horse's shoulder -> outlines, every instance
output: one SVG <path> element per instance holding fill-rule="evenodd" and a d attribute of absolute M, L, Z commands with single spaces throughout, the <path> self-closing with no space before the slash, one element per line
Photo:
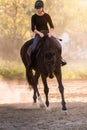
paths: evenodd
<path fill-rule="evenodd" d="M 47 36 L 45 37 L 43 37 L 40 42 L 41 42 L 40 45 L 40 47 L 45 48 L 58 48 L 54 41 L 49 37 Z"/>

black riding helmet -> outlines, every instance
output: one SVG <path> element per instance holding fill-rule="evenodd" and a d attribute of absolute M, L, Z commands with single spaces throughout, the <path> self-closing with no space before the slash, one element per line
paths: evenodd
<path fill-rule="evenodd" d="M 37 0 L 35 3 L 35 9 L 43 8 L 44 6 L 44 4 L 42 0 Z"/>

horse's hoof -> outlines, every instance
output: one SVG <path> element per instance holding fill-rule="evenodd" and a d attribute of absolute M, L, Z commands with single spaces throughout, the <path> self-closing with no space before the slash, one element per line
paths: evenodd
<path fill-rule="evenodd" d="M 65 107 L 61 109 L 64 111 L 66 111 L 68 109 Z"/>
<path fill-rule="evenodd" d="M 68 116 L 69 115 L 68 111 L 64 110 L 66 111 L 61 111 L 61 112 L 64 116 Z"/>
<path fill-rule="evenodd" d="M 46 106 L 46 111 L 47 111 L 51 112 L 51 108 Z"/>
<path fill-rule="evenodd" d="M 38 105 L 40 105 L 40 108 L 44 108 L 45 106 L 45 104 L 43 103 Z"/>
<path fill-rule="evenodd" d="M 45 106 L 45 105 L 42 100 L 41 96 L 38 97 L 39 103 L 41 108 L 44 108 Z"/>
<path fill-rule="evenodd" d="M 33 103 L 37 103 L 36 99 L 35 101 L 34 99 Z"/>

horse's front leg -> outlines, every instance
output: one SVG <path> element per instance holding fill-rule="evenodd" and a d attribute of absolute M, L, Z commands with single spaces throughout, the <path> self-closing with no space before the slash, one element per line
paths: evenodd
<path fill-rule="evenodd" d="M 48 97 L 49 89 L 47 83 L 46 77 L 44 75 L 40 76 L 42 77 L 42 79 L 44 86 L 44 91 L 46 98 L 46 106 L 48 107 L 49 106 L 49 102 Z"/>
<path fill-rule="evenodd" d="M 34 88 L 33 99 L 34 103 L 38 102 L 37 101 L 37 98 L 36 91 Z"/>
<path fill-rule="evenodd" d="M 59 90 L 61 94 L 62 102 L 62 110 L 67 110 L 65 101 L 64 94 L 64 88 L 62 82 L 61 69 L 60 72 L 56 73 L 55 73 L 59 86 Z"/>

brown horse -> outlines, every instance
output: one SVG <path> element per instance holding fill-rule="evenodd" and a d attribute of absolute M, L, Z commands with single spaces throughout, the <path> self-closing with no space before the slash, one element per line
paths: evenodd
<path fill-rule="evenodd" d="M 36 54 L 34 62 L 32 68 L 30 69 L 27 67 L 30 61 L 30 57 L 27 53 L 27 51 L 30 45 L 32 45 L 33 39 L 30 39 L 32 40 L 26 42 L 22 47 L 20 52 L 22 60 L 25 66 L 26 70 L 26 75 L 28 82 L 32 87 L 34 91 L 34 94 L 33 97 L 35 103 L 37 98 L 37 95 L 40 100 L 41 100 L 39 90 L 38 92 L 38 88 L 37 86 L 39 77 L 41 76 L 44 87 L 44 91 L 46 98 L 46 104 L 47 108 L 49 105 L 49 101 L 48 96 L 49 90 L 47 82 L 47 77 L 52 78 L 53 78 L 55 75 L 58 83 L 59 90 L 61 94 L 62 102 L 62 110 L 66 110 L 66 105 L 64 97 L 64 88 L 62 82 L 61 65 L 61 53 L 59 49 L 58 48 L 48 36 L 44 36 L 40 41 L 38 45 L 36 50 Z M 35 72 L 34 74 L 33 72 L 33 68 Z"/>

